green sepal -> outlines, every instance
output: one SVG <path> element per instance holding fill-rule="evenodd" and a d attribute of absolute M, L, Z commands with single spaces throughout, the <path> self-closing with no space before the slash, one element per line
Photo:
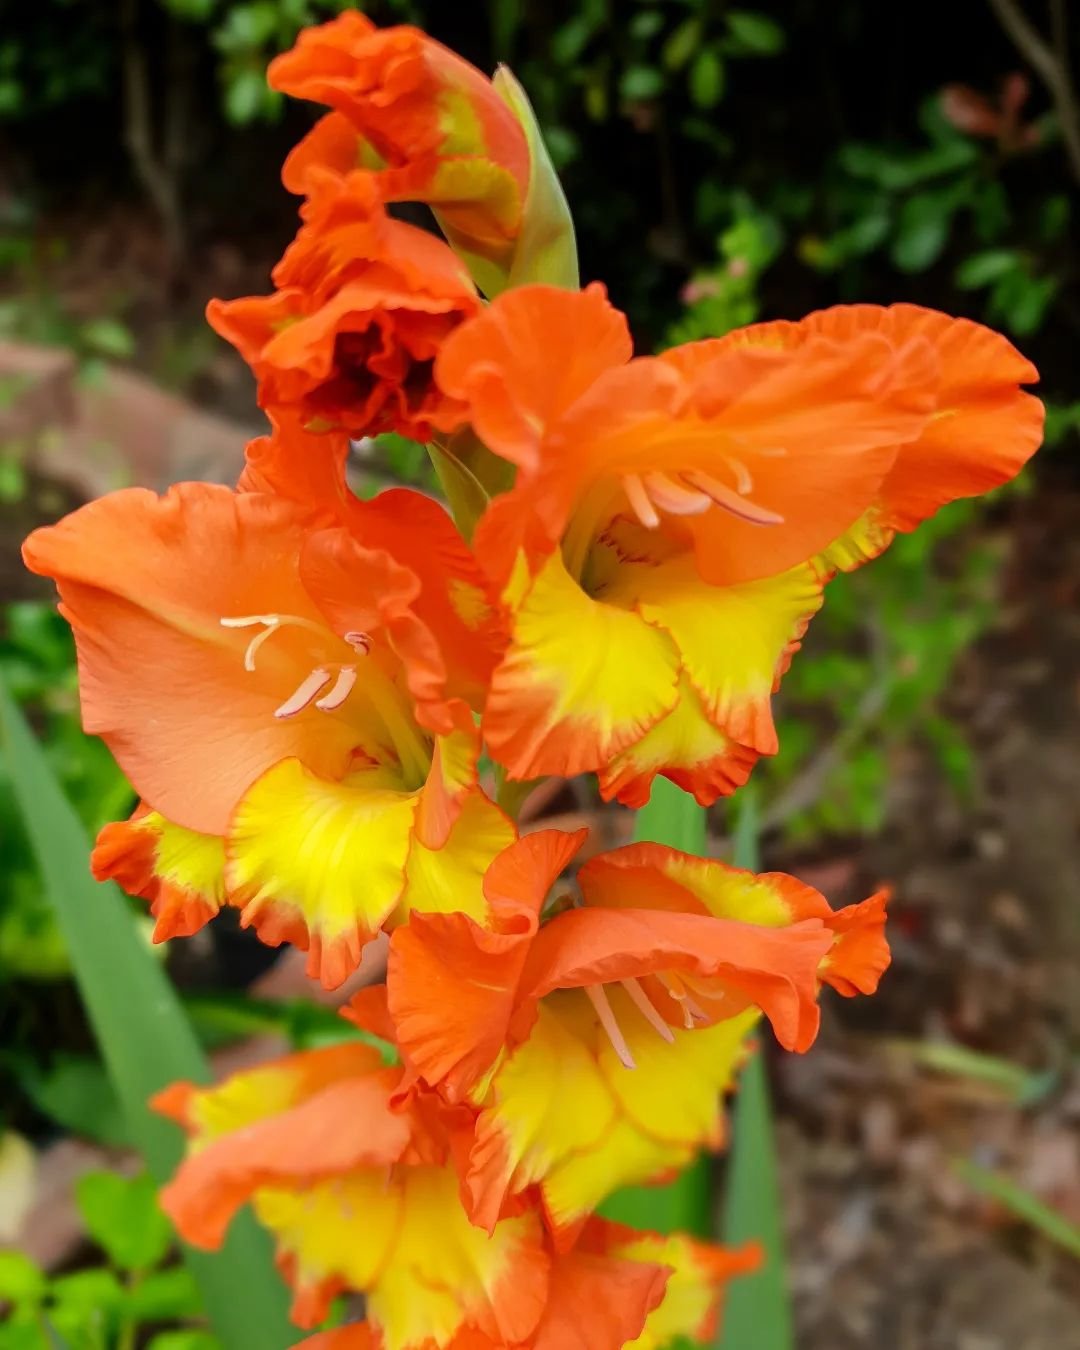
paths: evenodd
<path fill-rule="evenodd" d="M 530 156 L 530 179 L 523 210 L 521 228 L 512 256 L 508 273 L 501 289 L 532 283 L 542 283 L 572 290 L 580 288 L 576 240 L 569 206 L 555 170 L 527 95 L 507 66 L 500 66 L 493 79 L 494 88 L 516 117 L 525 133 Z M 494 291 L 484 287 L 490 299 Z"/>
<path fill-rule="evenodd" d="M 456 524 L 466 541 L 471 542 L 475 527 L 492 496 L 508 490 L 513 484 L 514 466 L 497 456 L 483 445 L 471 430 L 466 428 L 453 436 L 447 444 L 432 443 L 427 446 L 428 454 Z"/>

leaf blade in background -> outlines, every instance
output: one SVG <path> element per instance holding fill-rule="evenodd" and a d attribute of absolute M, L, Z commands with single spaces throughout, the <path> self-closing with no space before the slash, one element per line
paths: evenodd
<path fill-rule="evenodd" d="M 764 1261 L 757 1273 L 740 1277 L 728 1287 L 716 1348 L 725 1350 L 794 1350 L 794 1331 L 786 1278 L 781 1204 L 772 1113 L 765 1062 L 760 1051 L 752 1054 L 742 1073 L 733 1103 L 731 1137 L 723 1210 L 723 1242 L 732 1246 L 756 1239 L 764 1249 Z M 733 862 L 738 866 L 755 870 L 760 864 L 757 839 L 758 823 L 757 803 L 753 788 L 743 790 L 736 819 Z"/>
<path fill-rule="evenodd" d="M 991 1170 L 965 1159 L 957 1159 L 953 1165 L 954 1172 L 975 1191 L 1000 1205 L 1015 1218 L 1030 1225 L 1043 1236 L 1076 1258 L 1080 1259 L 1080 1227 L 1072 1223 L 1062 1214 L 1046 1205 L 1036 1196 L 1002 1173 Z"/>
<path fill-rule="evenodd" d="M 45 889 L 54 905 L 69 948 L 76 979 L 103 1058 L 138 1147 L 157 1182 L 166 1181 L 181 1156 L 182 1142 L 177 1127 L 151 1113 L 146 1104 L 155 1092 L 176 1079 L 208 1080 L 208 1068 L 178 999 L 162 968 L 142 943 L 122 895 L 114 885 L 94 883 L 87 866 L 89 848 L 76 814 L 59 788 L 43 752 L 4 686 L 0 683 L 0 746 L 7 758 L 14 792 L 40 867 Z M 185 1250 L 184 1255 L 200 1287 L 209 1316 L 222 1340 L 233 1350 L 256 1344 L 260 1350 L 283 1350 L 296 1339 L 285 1320 L 286 1291 L 272 1270 L 269 1241 L 247 1214 L 238 1221 L 222 1252 L 211 1255 Z"/>
<path fill-rule="evenodd" d="M 708 1159 L 703 1155 L 665 1186 L 625 1188 L 609 1198 L 600 1208 L 604 1216 L 630 1226 L 664 1232 L 683 1230 L 700 1237 L 710 1237 L 713 1229 L 711 1171 Z M 661 843 L 701 857 L 704 853 L 706 844 L 706 819 L 704 810 L 687 794 L 665 779 L 657 778 L 654 783 L 650 800 L 635 816 L 635 841 Z"/>

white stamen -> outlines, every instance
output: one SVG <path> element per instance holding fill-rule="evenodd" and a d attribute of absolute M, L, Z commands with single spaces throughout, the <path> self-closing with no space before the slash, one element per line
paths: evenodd
<path fill-rule="evenodd" d="M 671 1028 L 652 1003 L 636 978 L 631 978 L 621 981 L 622 986 L 636 1006 L 657 1033 L 668 1043 L 674 1043 L 674 1035 Z"/>
<path fill-rule="evenodd" d="M 622 482 L 629 504 L 642 525 L 649 529 L 657 529 L 660 525 L 660 518 L 639 475 L 635 474 L 623 475 Z"/>
<path fill-rule="evenodd" d="M 695 470 L 684 473 L 684 480 L 708 494 L 715 503 L 739 518 L 753 524 L 768 525 L 783 523 L 784 517 L 741 496 L 732 489 L 721 483 L 710 475 Z"/>
<path fill-rule="evenodd" d="M 713 504 L 707 494 L 687 487 L 677 482 L 664 473 L 657 472 L 644 475 L 644 484 L 654 504 L 670 514 L 683 515 L 696 515 L 707 511 Z"/>
<path fill-rule="evenodd" d="M 331 689 L 315 702 L 315 707 L 320 710 L 326 712 L 334 711 L 344 703 L 356 683 L 357 675 L 355 666 L 342 666 L 338 672 L 337 677 Z"/>
<path fill-rule="evenodd" d="M 628 1069 L 635 1069 L 636 1065 L 624 1036 L 618 1024 L 605 992 L 601 986 L 586 986 L 585 991 L 596 1013 L 602 1027 L 607 1035 L 620 1062 Z"/>
<path fill-rule="evenodd" d="M 275 710 L 274 716 L 278 719 L 287 719 L 302 711 L 311 703 L 331 679 L 331 672 L 321 666 L 311 672 L 289 698 Z"/>

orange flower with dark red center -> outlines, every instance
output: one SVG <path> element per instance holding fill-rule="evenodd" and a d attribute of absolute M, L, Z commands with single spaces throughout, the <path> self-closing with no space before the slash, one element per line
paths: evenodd
<path fill-rule="evenodd" d="M 344 175 L 359 167 L 374 170 L 385 201 L 425 201 L 435 207 L 441 224 L 458 252 L 504 270 L 519 229 L 530 176 L 530 153 L 522 127 L 487 76 L 417 29 L 402 25 L 381 30 L 357 12 L 348 12 L 324 25 L 303 31 L 293 49 L 272 61 L 267 78 L 274 89 L 334 108 L 291 153 L 282 172 L 286 186 L 299 193 L 310 193 L 313 171 L 329 169 Z"/>
<path fill-rule="evenodd" d="M 145 804 L 129 822 L 105 827 L 94 854 L 95 871 L 150 899 L 161 938 L 191 932 L 227 902 L 272 945 L 286 940 L 309 951 L 309 971 L 335 986 L 353 970 L 367 938 L 423 904 L 487 914 L 479 883 L 487 863 L 514 836 L 513 825 L 477 785 L 478 736 L 468 702 L 480 698 L 497 651 L 498 628 L 475 563 L 441 506 L 405 489 L 363 503 L 346 494 L 338 458 L 309 458 L 307 440 L 279 435 L 256 445 L 246 478 L 277 482 L 277 494 L 182 484 L 161 498 L 141 489 L 117 492 L 32 535 L 24 548 L 29 567 L 56 580 L 78 649 L 84 726 L 107 742 Z"/>
<path fill-rule="evenodd" d="M 489 1227 L 515 1198 L 539 1186 L 546 1213 L 562 1239 L 617 1186 L 643 1181 L 686 1163 L 700 1147 L 721 1143 L 719 1103 L 740 1064 L 747 1030 L 764 1011 L 784 1048 L 805 1051 L 817 1034 L 819 985 L 826 982 L 845 995 L 873 992 L 889 958 L 884 936 L 884 894 L 836 912 L 817 891 L 783 874 L 756 875 L 655 845 L 638 845 L 594 858 L 577 875 L 584 904 L 545 916 L 548 891 L 583 839 L 547 830 L 516 842 L 491 865 L 484 881 L 491 919 L 483 928 L 459 913 L 417 915 L 391 938 L 386 1003 L 404 1061 L 415 1076 L 453 1101 L 472 1100 L 482 1108 L 464 1181 L 473 1220 Z M 365 996 L 360 1021 L 371 1007 Z"/>
<path fill-rule="evenodd" d="M 666 775 L 706 804 L 743 783 L 756 759 L 778 748 L 769 702 L 834 571 L 864 562 L 949 500 L 983 491 L 1014 476 L 1040 442 L 1043 408 L 1019 387 L 1037 374 L 1005 339 L 978 325 L 911 306 L 836 308 L 794 323 L 764 324 L 652 357 L 633 358 L 627 324 L 596 285 L 576 294 L 536 285 L 505 293 L 448 339 L 437 360 L 436 377 L 447 394 L 463 402 L 479 439 L 518 469 L 514 489 L 492 501 L 476 532 L 475 547 L 512 614 L 511 642 L 494 676 L 484 718 L 486 743 L 513 778 L 597 770 L 604 794 L 640 806 L 656 774 Z"/>
<path fill-rule="evenodd" d="M 477 312 L 480 301 L 464 267 L 447 244 L 422 229 L 388 217 L 371 176 L 357 171 L 344 179 L 324 174 L 313 182 L 313 195 L 304 209 L 305 223 L 274 271 L 275 294 L 209 303 L 206 317 L 218 333 L 234 345 L 257 376 L 259 404 L 277 419 L 297 420 L 315 429 L 338 428 L 355 436 L 394 431 L 416 440 L 430 439 L 433 429 L 450 432 L 463 420 L 461 404 L 441 392 L 432 379 L 433 361 L 443 341 L 463 319 Z"/>

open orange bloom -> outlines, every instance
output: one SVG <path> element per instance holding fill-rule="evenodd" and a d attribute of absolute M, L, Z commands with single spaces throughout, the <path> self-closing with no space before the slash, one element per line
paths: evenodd
<path fill-rule="evenodd" d="M 162 497 L 140 489 L 118 491 L 31 535 L 23 550 L 30 569 L 55 579 L 77 643 L 84 726 L 107 742 L 145 804 L 129 822 L 106 827 L 95 853 L 95 871 L 152 900 L 160 938 L 191 932 L 227 902 L 271 945 L 285 940 L 309 951 L 309 971 L 332 987 L 354 970 L 365 940 L 418 905 L 487 913 L 479 883 L 486 865 L 514 836 L 512 824 L 476 785 L 478 737 L 469 705 L 480 698 L 496 653 L 497 631 L 474 561 L 441 507 L 418 494 L 398 489 L 364 504 L 335 490 L 332 460 L 305 460 L 306 443 L 280 435 L 256 446 L 250 478 L 277 481 L 276 495 L 200 484 L 180 484 Z"/>
<path fill-rule="evenodd" d="M 276 1239 L 279 1265 L 294 1291 L 293 1319 L 308 1328 L 326 1316 L 331 1300 L 344 1291 L 363 1292 L 384 1350 L 418 1350 L 444 1346 L 461 1330 L 472 1328 L 499 1344 L 524 1342 L 536 1328 L 549 1292 L 550 1258 L 537 1215 L 526 1212 L 503 1222 L 491 1237 L 470 1224 L 459 1202 L 457 1177 L 447 1160 L 459 1122 L 430 1111 L 390 1106 L 402 1069 L 384 1067 L 378 1051 L 353 1043 L 300 1054 L 236 1075 L 214 1089 L 178 1084 L 158 1097 L 157 1108 L 184 1124 L 192 1138 L 188 1156 L 162 1194 L 162 1204 L 184 1239 L 206 1249 L 219 1246 L 234 1214 L 247 1202 Z"/>
<path fill-rule="evenodd" d="M 752 1244 L 733 1250 L 695 1241 L 679 1233 L 665 1237 L 592 1218 L 571 1251 L 553 1256 L 547 1304 L 536 1331 L 524 1342 L 495 1341 L 477 1331 L 464 1330 L 451 1341 L 445 1350 L 604 1350 L 664 1350 L 680 1335 L 705 1342 L 714 1336 L 725 1286 L 731 1279 L 754 1270 L 760 1263 L 760 1250 Z M 323 1332 L 306 1340 L 294 1350 L 385 1350 L 379 1331 L 367 1322 Z"/>
<path fill-rule="evenodd" d="M 305 223 L 274 271 L 274 295 L 210 302 L 206 313 L 211 326 L 238 349 L 257 377 L 259 404 L 273 416 L 296 418 L 315 429 L 340 428 L 356 436 L 395 431 L 417 440 L 429 439 L 434 428 L 449 432 L 461 423 L 461 405 L 438 390 L 432 378 L 432 363 L 443 340 L 463 318 L 476 312 L 480 303 L 465 268 L 447 244 L 423 230 L 389 217 L 370 174 L 355 172 L 343 179 L 325 173 L 312 179 L 312 195 L 304 209 Z"/>
<path fill-rule="evenodd" d="M 330 169 L 343 175 L 358 167 L 376 170 L 380 194 L 388 201 L 422 201 L 432 204 L 450 241 L 463 256 L 504 266 L 518 232 L 531 171 L 526 134 L 487 76 L 416 28 L 400 26 L 380 30 L 360 13 L 350 11 L 323 25 L 302 31 L 294 48 L 271 62 L 267 78 L 274 89 L 333 108 L 288 157 L 282 174 L 286 187 L 303 194 L 311 190 L 312 170 Z"/>
<path fill-rule="evenodd" d="M 506 293 L 449 337 L 436 362 L 436 377 L 445 393 L 465 403 L 475 432 L 490 449 L 518 467 L 514 489 L 492 501 L 476 532 L 476 549 L 514 616 L 511 643 L 493 678 L 484 724 L 487 745 L 514 778 L 597 770 L 604 794 L 640 806 L 659 772 L 708 803 L 743 783 L 757 757 L 778 749 L 769 701 L 836 567 L 857 565 L 944 503 L 1011 478 L 1039 444 L 1042 406 L 1018 387 L 1036 372 L 1003 338 L 975 324 L 909 306 L 839 308 L 794 324 L 764 325 L 635 360 L 626 323 L 598 285 L 576 294 L 534 285 Z"/>
<path fill-rule="evenodd" d="M 689 1161 L 699 1147 L 721 1143 L 719 1104 L 741 1061 L 746 1032 L 763 1010 L 786 1049 L 806 1050 L 818 1030 L 818 984 L 825 980 L 843 993 L 872 992 L 889 959 L 884 937 L 884 895 L 834 913 L 819 893 L 783 873 L 759 876 L 652 844 L 634 846 L 595 858 L 578 873 L 584 904 L 543 921 L 548 889 L 581 844 L 581 836 L 546 831 L 523 838 L 494 861 L 484 881 L 492 921 L 485 930 L 462 914 L 418 915 L 391 939 L 386 1001 L 402 1056 L 411 1073 L 451 1101 L 472 1100 L 482 1108 L 463 1182 L 473 1221 L 491 1227 L 508 1201 L 538 1185 L 549 1220 L 561 1240 L 615 1188 L 654 1177 Z"/>

